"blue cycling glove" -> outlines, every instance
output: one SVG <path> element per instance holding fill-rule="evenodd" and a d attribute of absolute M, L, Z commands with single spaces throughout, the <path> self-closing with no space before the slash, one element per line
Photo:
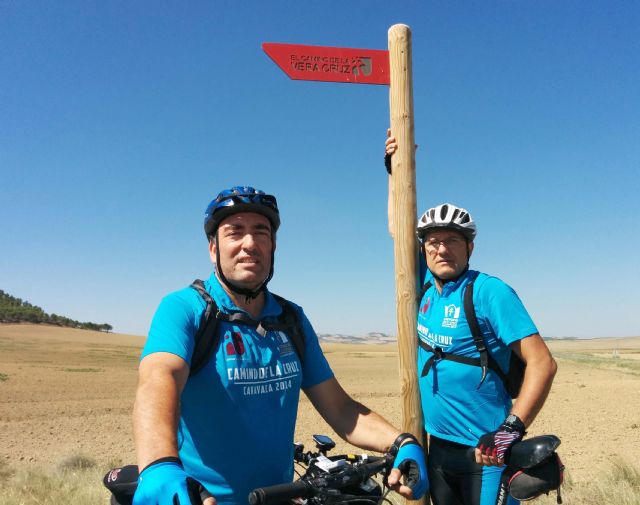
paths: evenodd
<path fill-rule="evenodd" d="M 393 468 L 398 468 L 407 478 L 407 485 L 412 488 L 413 498 L 415 500 L 422 498 L 429 489 L 429 484 L 426 466 L 426 458 L 423 450 L 413 435 L 402 433 L 396 440 L 392 446 L 392 453 L 397 451 L 394 461 Z M 399 444 L 407 439 L 411 440 L 398 448 Z"/>
<path fill-rule="evenodd" d="M 133 500 L 133 505 L 202 505 L 200 491 L 201 487 L 200 483 L 186 474 L 178 458 L 163 458 L 150 464 L 143 470 L 138 479 L 138 485 Z"/>

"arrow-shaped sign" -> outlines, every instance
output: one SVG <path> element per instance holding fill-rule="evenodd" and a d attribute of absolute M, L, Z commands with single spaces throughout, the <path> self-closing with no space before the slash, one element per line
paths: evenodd
<path fill-rule="evenodd" d="M 291 79 L 368 84 L 390 84 L 389 71 L 389 52 L 385 50 L 363 49 L 300 45 L 273 43 L 263 43 L 262 47 L 266 53 Z"/>

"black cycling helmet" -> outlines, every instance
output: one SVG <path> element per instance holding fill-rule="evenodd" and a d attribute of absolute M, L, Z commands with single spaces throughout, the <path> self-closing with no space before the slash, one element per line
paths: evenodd
<path fill-rule="evenodd" d="M 204 229 L 207 237 L 214 236 L 222 220 L 231 215 L 242 212 L 253 212 L 261 214 L 268 218 L 272 226 L 272 232 L 276 232 L 279 227 L 280 221 L 276 198 L 252 187 L 248 186 L 235 186 L 227 190 L 220 192 L 217 196 L 208 206 L 205 212 L 204 223 Z"/>
<path fill-rule="evenodd" d="M 217 231 L 222 221 L 227 217 L 234 214 L 245 212 L 251 212 L 263 215 L 270 221 L 272 227 L 271 232 L 273 239 L 280 224 L 279 213 L 276 198 L 250 186 L 235 186 L 227 190 L 222 191 L 208 206 L 205 212 L 204 223 L 205 234 L 211 240 L 217 240 Z M 254 290 L 233 285 L 224 275 L 220 262 L 220 254 L 216 258 L 216 270 L 218 277 L 231 291 L 244 296 L 248 299 L 257 297 L 264 289 L 273 276 L 274 268 L 274 263 L 275 241 L 271 253 L 271 262 L 269 274 L 259 287 Z"/>

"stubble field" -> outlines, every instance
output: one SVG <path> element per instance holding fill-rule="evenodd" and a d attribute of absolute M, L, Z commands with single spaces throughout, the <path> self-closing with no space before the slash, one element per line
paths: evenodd
<path fill-rule="evenodd" d="M 138 357 L 144 339 L 139 337 L 30 325 L 0 325 L 0 462 L 5 469 L 32 468 L 42 472 L 53 471 L 70 458 L 82 456 L 94 461 L 100 473 L 113 465 L 134 462 L 131 421 Z M 640 337 L 623 339 L 567 340 L 548 342 L 559 364 L 559 370 L 547 404 L 530 430 L 530 434 L 554 433 L 563 440 L 559 452 L 566 466 L 570 485 L 565 491 L 565 503 L 581 503 L 571 500 L 571 495 L 601 479 L 616 459 L 637 468 L 640 451 Z M 397 350 L 395 345 L 361 345 L 332 344 L 322 346 L 342 386 L 357 399 L 395 424 L 400 426 L 400 406 Z M 302 396 L 300 405 L 296 439 L 309 444 L 313 433 L 324 433 L 338 439 Z M 555 503 L 554 497 L 541 499 L 545 503 Z M 339 441 L 338 448 L 347 449 L 347 445 Z"/>

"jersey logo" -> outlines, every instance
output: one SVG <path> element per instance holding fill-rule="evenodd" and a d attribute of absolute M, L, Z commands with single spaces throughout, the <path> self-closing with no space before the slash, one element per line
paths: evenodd
<path fill-rule="evenodd" d="M 429 296 L 426 301 L 422 306 L 420 309 L 420 313 L 423 314 L 425 314 L 428 310 L 430 306 L 430 302 L 431 300 Z"/>
<path fill-rule="evenodd" d="M 442 323 L 442 327 L 453 328 L 457 328 L 458 321 L 460 314 L 460 307 L 455 306 L 454 304 L 444 306 L 444 317 Z"/>
<path fill-rule="evenodd" d="M 225 347 L 227 356 L 242 356 L 245 352 L 245 347 L 241 332 L 227 332 L 225 335 Z"/>
<path fill-rule="evenodd" d="M 281 356 L 283 356 L 294 353 L 295 350 L 291 342 L 287 336 L 283 331 L 278 331 L 276 334 L 279 348 Z"/>

